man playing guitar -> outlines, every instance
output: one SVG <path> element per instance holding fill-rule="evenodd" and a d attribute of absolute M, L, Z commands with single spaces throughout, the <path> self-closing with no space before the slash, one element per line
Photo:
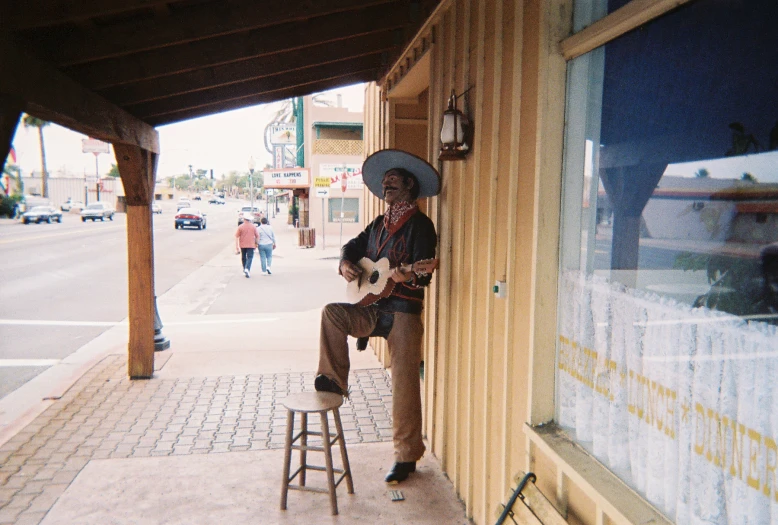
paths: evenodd
<path fill-rule="evenodd" d="M 421 316 L 425 288 L 431 281 L 431 274 L 404 270 L 401 266 L 435 257 L 437 238 L 433 222 L 417 208 L 416 201 L 419 197 L 432 197 L 440 192 L 440 178 L 436 170 L 421 158 L 399 150 L 380 150 L 366 159 L 363 166 L 363 179 L 371 192 L 387 203 L 386 213 L 377 217 L 364 231 L 342 247 L 339 272 L 349 283 L 358 278 L 362 270 L 356 263 L 365 257 L 377 262 L 380 258 L 388 258 L 392 268 L 390 278 L 394 284 L 389 295 L 367 306 L 344 303 L 327 304 L 322 313 L 319 364 L 314 386 L 316 390 L 347 395 L 350 364 L 348 351 L 347 336 L 357 337 L 382 336 L 387 339 L 392 371 L 394 465 L 385 477 L 387 483 L 399 483 L 416 470 L 416 463 L 426 450 L 422 440 L 422 412 L 419 373 L 423 327 Z"/>

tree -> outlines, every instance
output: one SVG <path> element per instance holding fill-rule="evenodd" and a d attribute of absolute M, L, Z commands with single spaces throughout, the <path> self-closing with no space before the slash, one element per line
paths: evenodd
<path fill-rule="evenodd" d="M 107 175 L 114 178 L 119 178 L 120 176 L 119 170 L 117 164 L 112 163 L 111 168 Z"/>
<path fill-rule="evenodd" d="M 758 183 L 758 180 L 753 174 L 746 172 L 741 176 L 741 181 L 744 181 L 754 183 Z"/>
<path fill-rule="evenodd" d="M 709 177 L 710 174 L 708 170 L 704 168 L 700 168 L 694 175 L 698 178 L 705 178 Z"/>
<path fill-rule="evenodd" d="M 43 128 L 49 125 L 50 123 L 44 120 L 25 114 L 23 118 L 23 123 L 26 128 L 32 127 L 37 128 L 38 132 L 41 155 L 41 176 L 42 188 L 41 193 L 43 197 L 48 198 L 48 190 L 46 161 L 44 137 L 43 132 Z"/>
<path fill-rule="evenodd" d="M 9 176 L 9 177 L 12 182 L 9 186 L 8 190 L 8 194 L 12 196 L 15 195 L 23 195 L 23 182 L 21 176 L 21 170 L 16 164 L 6 163 L 3 169 L 3 173 Z"/>

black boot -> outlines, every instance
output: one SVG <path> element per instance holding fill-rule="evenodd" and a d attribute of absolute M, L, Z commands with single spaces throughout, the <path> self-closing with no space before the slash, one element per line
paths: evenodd
<path fill-rule="evenodd" d="M 347 395 L 338 385 L 335 381 L 324 375 L 320 374 L 315 378 L 314 385 L 316 391 L 321 392 L 329 392 L 337 394 L 343 396 Z"/>
<path fill-rule="evenodd" d="M 412 462 L 395 462 L 393 466 L 385 478 L 385 482 L 391 484 L 396 484 L 405 480 L 409 475 L 411 473 L 416 471 L 416 461 Z"/>

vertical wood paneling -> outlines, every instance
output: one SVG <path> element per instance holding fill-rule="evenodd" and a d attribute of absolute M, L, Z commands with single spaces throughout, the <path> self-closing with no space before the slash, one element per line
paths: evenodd
<path fill-rule="evenodd" d="M 485 467 L 484 481 L 481 485 L 482 514 L 484 523 L 488 520 L 495 483 L 499 478 L 498 462 L 493 451 L 499 449 L 500 433 L 495 431 L 494 403 L 499 399 L 494 395 L 495 379 L 499 377 L 497 366 L 502 360 L 503 347 L 494 348 L 494 335 L 496 311 L 495 297 L 490 286 L 495 277 L 495 271 L 497 238 L 499 167 L 501 138 L 500 131 L 500 120 L 502 87 L 503 27 L 503 2 L 490 3 L 493 11 L 487 22 L 487 32 L 492 34 L 486 47 L 492 71 L 491 80 L 492 91 L 489 95 L 491 100 L 491 127 L 489 131 L 490 151 L 488 156 L 489 186 L 487 249 L 488 258 L 485 262 L 485 277 L 482 289 L 486 297 L 486 310 L 483 323 L 485 329 L 484 338 L 485 376 L 483 387 L 483 397 L 484 409 L 482 462 Z"/>
<path fill-rule="evenodd" d="M 507 226 L 506 239 L 506 276 L 508 280 L 508 298 L 506 308 L 506 322 L 503 333 L 503 343 L 506 353 L 505 365 L 503 371 L 503 386 L 501 404 L 501 411 L 504 415 L 503 430 L 504 435 L 502 480 L 509 485 L 513 473 L 522 465 L 517 465 L 516 456 L 523 459 L 524 455 L 515 453 L 524 441 L 516 438 L 521 435 L 521 418 L 515 415 L 515 405 L 518 392 L 522 385 L 514 374 L 516 366 L 520 362 L 518 341 L 514 336 L 517 323 L 517 300 L 520 294 L 517 284 L 516 275 L 519 270 L 517 263 L 517 221 L 509 220 Z M 508 171 L 509 175 L 507 217 L 518 217 L 518 170 L 521 100 L 521 64 L 522 50 L 523 4 L 521 0 L 516 0 L 513 6 L 513 39 L 511 43 L 511 71 L 510 88 L 512 96 L 508 121 L 510 128 L 504 143 L 508 145 Z"/>
<path fill-rule="evenodd" d="M 467 383 L 465 403 L 467 410 L 467 425 L 465 433 L 466 455 L 465 475 L 466 479 L 465 500 L 468 516 L 474 516 L 475 503 L 474 499 L 478 462 L 480 458 L 475 451 L 477 428 L 476 408 L 479 402 L 479 380 L 483 380 L 481 366 L 481 355 L 477 346 L 477 308 L 482 295 L 477 285 L 479 281 L 478 266 L 480 249 L 479 224 L 478 216 L 481 193 L 481 164 L 484 153 L 484 136 L 485 130 L 480 128 L 484 121 L 484 49 L 485 27 L 485 2 L 477 2 L 468 32 L 472 35 L 472 43 L 469 50 L 473 55 L 470 59 L 474 66 L 467 77 L 466 86 L 474 85 L 475 101 L 472 116 L 479 129 L 475 134 L 471 159 L 472 173 L 470 179 L 467 211 L 468 225 L 466 231 L 465 256 L 468 285 L 468 300 L 465 308 L 466 320 L 465 338 Z"/>
<path fill-rule="evenodd" d="M 458 93 L 474 87 L 460 103 L 475 123 L 474 145 L 466 160 L 441 165 L 442 189 L 440 196 L 427 202 L 427 209 L 438 230 L 441 266 L 430 289 L 425 314 L 425 430 L 431 453 L 435 453 L 465 504 L 468 514 L 478 525 L 491 522 L 496 504 L 503 501 L 515 471 L 529 467 L 523 425 L 534 414 L 547 415 L 553 395 L 553 361 L 555 302 L 546 300 L 555 290 L 558 224 L 558 194 L 561 160 L 561 130 L 563 126 L 564 62 L 555 46 L 566 34 L 559 24 L 572 0 L 447 0 L 450 4 L 429 27 L 434 37 L 431 60 L 427 141 L 428 159 L 436 159 L 441 115 L 452 88 Z M 374 138 L 366 153 L 394 145 L 394 107 L 377 88 L 371 100 Z M 490 290 L 494 279 L 508 282 L 508 298 L 496 299 Z M 542 400 L 530 397 L 530 380 L 550 383 Z M 383 201 L 370 197 L 366 219 L 383 212 Z M 376 341 L 379 357 L 385 357 L 385 343 Z"/>
<path fill-rule="evenodd" d="M 448 331 L 454 335 L 451 346 L 455 357 L 448 387 L 448 393 L 454 401 L 451 405 L 451 427 L 450 438 L 452 462 L 451 478 L 461 496 L 465 485 L 464 460 L 467 448 L 465 441 L 467 420 L 464 394 L 469 376 L 464 371 L 466 352 L 463 343 L 463 324 L 466 296 L 463 292 L 466 276 L 464 264 L 465 244 L 465 207 L 467 190 L 465 184 L 466 162 L 448 163 L 454 183 L 451 188 L 456 192 L 452 207 L 454 240 L 452 258 L 452 293 L 451 300 L 454 315 Z M 452 73 L 451 88 L 455 89 L 465 85 L 469 75 L 469 55 L 466 51 L 470 44 L 470 5 L 468 0 L 457 1 L 452 38 L 454 55 L 451 62 L 457 69 Z M 445 96 L 450 92 L 447 88 Z"/>

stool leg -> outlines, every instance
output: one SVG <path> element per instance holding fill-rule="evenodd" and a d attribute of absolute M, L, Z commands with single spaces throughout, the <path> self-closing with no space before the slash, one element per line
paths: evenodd
<path fill-rule="evenodd" d="M 283 473 L 282 487 L 280 507 L 281 510 L 287 510 L 287 502 L 291 457 L 291 449 L 294 424 L 294 414 L 292 410 L 288 410 L 287 419 L 287 428 L 285 444 L 285 455 Z"/>
<path fill-rule="evenodd" d="M 341 453 L 344 472 L 346 477 L 348 492 L 350 494 L 354 494 L 353 482 L 346 447 L 345 440 L 338 408 L 334 408 L 334 419 L 338 437 Z"/>
<path fill-rule="evenodd" d="M 301 444 L 303 448 L 300 451 L 300 463 L 302 468 L 300 474 L 300 486 L 305 486 L 306 481 L 307 453 L 306 449 L 308 442 L 307 413 L 303 412 L 301 414 L 301 429 L 302 433 L 301 438 Z"/>
<path fill-rule="evenodd" d="M 333 515 L 337 515 L 338 512 L 334 480 L 334 476 L 330 438 L 327 412 L 323 411 L 321 414 L 321 422 L 323 443 L 327 477 L 331 506 Z"/>

